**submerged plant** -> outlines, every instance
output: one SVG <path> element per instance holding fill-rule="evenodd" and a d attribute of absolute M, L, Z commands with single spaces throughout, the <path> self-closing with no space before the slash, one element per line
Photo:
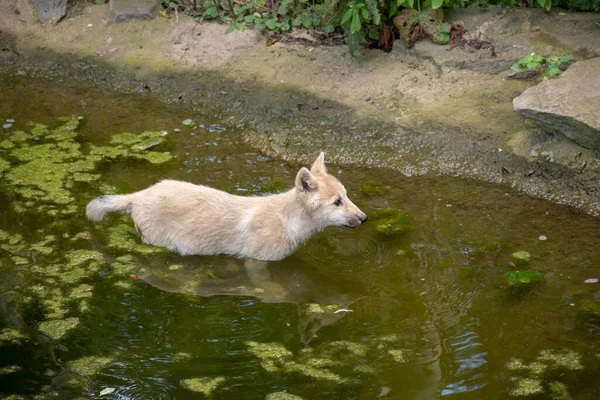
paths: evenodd
<path fill-rule="evenodd" d="M 537 271 L 529 269 L 527 270 L 518 270 L 516 266 L 512 263 L 511 263 L 515 269 L 514 271 L 508 271 L 503 275 L 506 281 L 510 285 L 525 284 L 529 284 L 533 282 L 542 280 L 541 274 Z"/>

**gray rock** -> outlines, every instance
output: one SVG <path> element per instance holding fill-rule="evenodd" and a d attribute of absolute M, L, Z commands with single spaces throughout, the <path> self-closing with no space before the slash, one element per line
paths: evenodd
<path fill-rule="evenodd" d="M 532 119 L 551 131 L 561 133 L 582 146 L 600 152 L 600 73 L 600 58 L 575 63 L 557 79 L 548 80 L 526 90 L 519 96 L 513 100 L 513 108 L 523 115 Z"/>
<path fill-rule="evenodd" d="M 45 22 L 56 23 L 58 22 L 66 15 L 67 11 L 68 0 L 28 0 L 34 8 L 36 14 L 39 21 L 45 23 Z"/>
<path fill-rule="evenodd" d="M 157 14 L 161 8 L 160 0 L 110 0 L 108 15 L 108 21 L 116 23 L 124 22 L 136 19 L 153 19 Z"/>

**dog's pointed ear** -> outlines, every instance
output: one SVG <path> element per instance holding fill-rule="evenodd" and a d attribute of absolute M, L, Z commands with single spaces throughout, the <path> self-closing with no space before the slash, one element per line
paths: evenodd
<path fill-rule="evenodd" d="M 324 152 L 321 152 L 314 163 L 313 164 L 311 168 L 311 173 L 316 174 L 325 175 L 327 173 L 325 165 L 324 156 Z"/>
<path fill-rule="evenodd" d="M 313 175 L 306 167 L 301 168 L 296 177 L 295 185 L 297 190 L 301 192 L 312 193 L 316 192 L 318 189 L 317 184 L 315 180 Z"/>

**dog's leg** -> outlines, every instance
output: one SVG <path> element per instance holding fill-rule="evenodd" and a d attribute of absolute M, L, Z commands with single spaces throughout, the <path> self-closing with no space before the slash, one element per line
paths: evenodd
<path fill-rule="evenodd" d="M 251 283 L 257 288 L 263 289 L 264 293 L 261 298 L 269 299 L 266 301 L 273 301 L 284 298 L 287 294 L 287 290 L 281 285 L 271 280 L 271 276 L 267 268 L 267 262 L 253 259 L 248 259 L 243 263 L 248 277 Z"/>

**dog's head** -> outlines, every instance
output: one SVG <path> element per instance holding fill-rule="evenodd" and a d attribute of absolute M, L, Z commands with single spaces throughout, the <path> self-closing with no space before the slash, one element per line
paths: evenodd
<path fill-rule="evenodd" d="M 348 198 L 345 188 L 335 177 L 327 173 L 324 161 L 324 154 L 322 151 L 310 169 L 304 168 L 300 169 L 296 177 L 295 187 L 301 200 L 306 204 L 313 214 L 316 221 L 321 227 L 334 226 L 344 226 L 352 228 L 356 228 L 367 220 L 367 216 Z"/>

